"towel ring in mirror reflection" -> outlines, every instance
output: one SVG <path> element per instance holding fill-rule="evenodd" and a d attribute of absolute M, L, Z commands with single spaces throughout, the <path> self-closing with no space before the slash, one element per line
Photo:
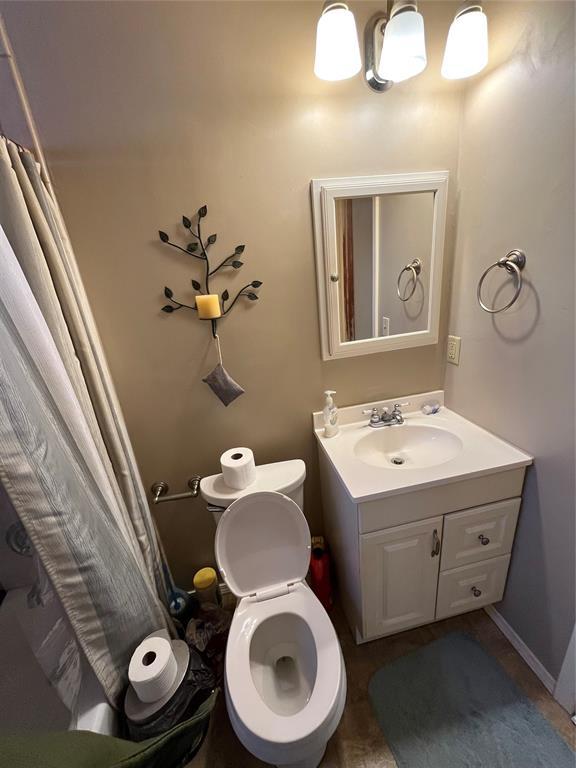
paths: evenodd
<path fill-rule="evenodd" d="M 523 284 L 522 270 L 524 269 L 526 262 L 526 257 L 524 252 L 517 249 L 512 249 L 508 254 L 492 264 L 484 271 L 479 281 L 477 289 L 477 299 L 480 306 L 485 312 L 492 314 L 496 314 L 504 311 L 510 308 L 517 300 L 521 292 Z M 517 280 L 517 286 L 514 294 L 509 302 L 500 308 L 489 307 L 482 301 L 482 289 L 484 281 L 487 276 L 495 267 L 503 268 L 509 273 L 516 276 Z"/>
<path fill-rule="evenodd" d="M 410 263 L 403 267 L 398 276 L 397 283 L 397 297 L 403 302 L 408 301 L 413 295 L 416 289 L 417 283 L 417 279 L 421 272 L 422 268 L 422 264 L 419 259 L 415 259 Z M 409 270 L 412 274 L 412 289 L 408 295 L 402 295 L 400 287 L 400 283 L 403 273 Z"/>

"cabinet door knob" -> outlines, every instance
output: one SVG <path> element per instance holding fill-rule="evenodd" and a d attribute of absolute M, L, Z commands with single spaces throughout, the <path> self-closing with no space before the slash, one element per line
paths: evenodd
<path fill-rule="evenodd" d="M 437 556 L 440 554 L 440 540 L 438 534 L 437 529 L 434 529 L 433 534 L 433 546 L 431 554 L 432 557 Z"/>
<path fill-rule="evenodd" d="M 474 597 L 478 597 L 481 596 L 482 593 L 480 589 L 479 589 L 475 586 L 474 585 L 471 589 L 471 591 Z"/>
<path fill-rule="evenodd" d="M 481 533 L 478 537 L 478 538 L 482 545 L 487 545 L 490 543 L 490 539 L 484 535 L 482 534 Z"/>

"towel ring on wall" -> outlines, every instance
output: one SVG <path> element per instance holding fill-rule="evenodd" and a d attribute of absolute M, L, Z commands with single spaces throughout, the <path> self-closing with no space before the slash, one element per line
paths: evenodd
<path fill-rule="evenodd" d="M 480 307 L 485 311 L 492 314 L 496 314 L 504 311 L 510 308 L 517 300 L 521 292 L 523 284 L 522 272 L 526 263 L 526 257 L 524 252 L 517 249 L 513 249 L 508 254 L 492 264 L 484 271 L 479 281 L 477 289 L 477 297 Z M 490 271 L 496 267 L 505 268 L 508 273 L 516 275 L 518 284 L 515 293 L 509 302 L 505 305 L 499 308 L 488 307 L 482 300 L 481 292 L 484 281 Z"/>
<path fill-rule="evenodd" d="M 417 279 L 421 272 L 422 268 L 422 264 L 419 259 L 415 259 L 410 263 L 403 267 L 398 276 L 397 283 L 397 297 L 403 302 L 408 301 L 413 295 L 416 289 Z M 403 297 L 401 293 L 400 284 L 401 277 L 405 271 L 412 271 L 413 281 L 412 289 L 408 296 Z"/>

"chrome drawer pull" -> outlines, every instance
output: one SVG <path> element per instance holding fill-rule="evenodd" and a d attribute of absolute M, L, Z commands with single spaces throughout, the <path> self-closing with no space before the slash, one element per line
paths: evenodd
<path fill-rule="evenodd" d="M 484 535 L 482 534 L 481 533 L 478 537 L 478 538 L 482 545 L 487 545 L 490 543 L 490 539 Z"/>
<path fill-rule="evenodd" d="M 481 590 L 474 586 L 471 589 L 471 591 L 474 597 L 478 597 L 482 594 Z"/>
<path fill-rule="evenodd" d="M 431 554 L 432 557 L 437 556 L 440 554 L 440 540 L 438 534 L 437 529 L 434 529 L 433 534 L 433 546 Z"/>

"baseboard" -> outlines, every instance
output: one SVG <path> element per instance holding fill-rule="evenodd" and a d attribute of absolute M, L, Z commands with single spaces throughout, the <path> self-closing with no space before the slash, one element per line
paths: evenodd
<path fill-rule="evenodd" d="M 514 630 L 496 609 L 492 605 L 488 605 L 484 609 L 487 614 L 497 626 L 514 648 L 528 665 L 550 693 L 553 695 L 556 682 L 552 676 Z"/>
<path fill-rule="evenodd" d="M 573 716 L 576 708 L 576 626 L 572 633 L 562 666 L 559 673 L 554 692 L 555 698 L 566 711 Z M 572 719 L 576 726 L 576 714 Z"/>

